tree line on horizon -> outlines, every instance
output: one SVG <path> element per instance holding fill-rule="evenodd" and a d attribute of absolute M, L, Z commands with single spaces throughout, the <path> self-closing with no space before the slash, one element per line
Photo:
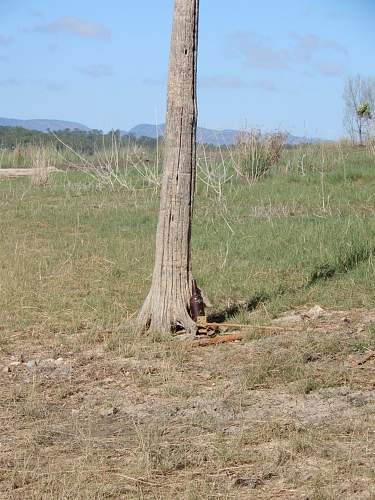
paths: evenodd
<path fill-rule="evenodd" d="M 20 127 L 4 126 L 0 126 L 0 148 L 8 150 L 26 146 L 48 146 L 53 145 L 58 149 L 64 150 L 67 146 L 80 154 L 92 155 L 99 149 L 111 148 L 115 141 L 118 147 L 129 145 L 129 143 L 136 144 L 151 148 L 155 147 L 156 140 L 148 137 L 136 138 L 132 135 L 120 133 L 120 130 L 115 130 L 105 133 L 101 130 L 94 129 L 89 131 L 84 131 L 77 129 L 67 129 L 56 132 L 44 132 L 35 130 L 31 130 Z"/>

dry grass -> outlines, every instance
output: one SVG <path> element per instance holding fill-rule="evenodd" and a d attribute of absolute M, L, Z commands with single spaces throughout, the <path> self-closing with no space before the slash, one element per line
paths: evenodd
<path fill-rule="evenodd" d="M 259 130 L 253 130 L 249 132 L 243 132 L 239 137 L 234 150 L 236 170 L 237 174 L 252 183 L 260 179 L 270 173 L 271 169 L 280 162 L 285 140 L 285 134 L 279 132 L 263 136 Z"/>
<path fill-rule="evenodd" d="M 375 138 L 371 138 L 373 139 L 368 140 L 366 144 L 366 150 L 368 155 L 373 159 L 375 158 Z"/>
<path fill-rule="evenodd" d="M 150 284 L 157 205 L 154 189 L 112 189 L 83 172 L 59 172 L 48 186 L 31 186 L 29 180 L 1 180 L 1 214 L 0 318 L 0 499 L 92 499 L 117 498 L 162 499 L 240 498 L 279 499 L 370 499 L 374 497 L 375 394 L 374 321 L 374 168 L 365 151 L 353 152 L 347 159 L 345 146 L 320 147 L 290 152 L 273 174 L 250 186 L 235 176 L 226 180 L 227 165 L 218 158 L 224 177 L 212 177 L 211 166 L 198 184 L 194 229 L 194 269 L 198 280 L 216 307 L 211 316 L 252 324 L 273 322 L 300 327 L 298 331 L 249 330 L 244 342 L 192 350 L 185 342 L 152 336 L 137 336 L 122 322 L 135 316 Z M 324 307 L 323 316 L 313 320 L 303 304 L 318 304 Z M 138 171 L 133 186 L 150 186 Z M 306 154 L 302 170 L 297 155 Z M 212 202 L 212 191 L 221 202 Z M 279 315 L 294 308 L 295 314 Z"/>
<path fill-rule="evenodd" d="M 136 336 L 130 332 L 103 335 L 94 339 L 84 335 L 35 336 L 32 340 L 24 334 L 15 335 L 2 350 L 1 363 L 8 366 L 15 358 L 24 362 L 12 366 L 1 381 L 2 454 L 0 460 L 0 497 L 9 499 L 72 498 L 84 499 L 125 498 L 185 499 L 212 498 L 301 499 L 351 498 L 370 499 L 374 496 L 375 394 L 374 377 L 375 363 L 370 360 L 362 365 L 358 362 L 375 346 L 374 327 L 369 322 L 375 315 L 359 311 L 350 313 L 330 311 L 319 320 L 305 323 L 305 333 L 265 334 L 241 343 L 193 350 L 184 341 Z M 24 363 L 31 360 L 41 360 L 31 369 Z M 63 362 L 55 366 L 49 360 L 63 357 Z"/>
<path fill-rule="evenodd" d="M 51 169 L 54 165 L 52 163 L 52 159 L 47 148 L 34 148 L 30 154 L 31 162 L 32 174 L 31 181 L 34 186 L 46 186 L 48 182 Z"/>

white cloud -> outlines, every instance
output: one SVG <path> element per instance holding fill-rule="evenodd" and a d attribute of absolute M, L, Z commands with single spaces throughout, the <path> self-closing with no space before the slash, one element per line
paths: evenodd
<path fill-rule="evenodd" d="M 37 26 L 34 30 L 43 33 L 54 33 L 63 32 L 75 35 L 83 38 L 87 38 L 107 40 L 111 39 L 111 33 L 109 29 L 102 25 L 85 21 L 72 16 L 63 16 L 47 24 Z"/>
<path fill-rule="evenodd" d="M 311 70 L 323 76 L 331 77 L 340 75 L 344 72 L 344 67 L 342 63 L 343 59 L 348 53 L 347 47 L 343 44 L 335 40 L 324 39 L 312 33 L 300 35 L 293 32 L 290 36 L 293 41 L 292 45 L 286 48 L 280 47 L 273 47 L 269 39 L 265 37 L 249 32 L 237 32 L 230 36 L 228 43 L 228 54 L 232 56 L 240 58 L 247 67 L 265 71 L 284 70 L 296 69 L 301 66 L 304 71 Z M 273 83 L 267 80 L 258 80 L 259 88 L 263 88 L 267 90 L 274 90 Z M 318 62 L 327 53 L 336 55 L 340 60 L 324 63 Z"/>
<path fill-rule="evenodd" d="M 288 49 L 279 49 L 273 48 L 267 38 L 253 33 L 243 32 L 238 32 L 231 35 L 229 42 L 229 52 L 236 56 L 241 58 L 246 65 L 261 69 L 273 70 L 288 69 L 290 60 L 290 55 Z"/>
<path fill-rule="evenodd" d="M 292 33 L 291 36 L 296 42 L 293 52 L 295 58 L 297 62 L 305 63 L 309 63 L 317 53 L 328 50 L 345 55 L 349 54 L 347 48 L 339 42 L 334 40 L 325 40 L 312 33 L 303 35 Z"/>

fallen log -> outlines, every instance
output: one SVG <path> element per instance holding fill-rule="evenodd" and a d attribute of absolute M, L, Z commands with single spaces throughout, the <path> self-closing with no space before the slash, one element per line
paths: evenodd
<path fill-rule="evenodd" d="M 10 178 L 19 177 L 23 177 L 36 175 L 39 173 L 49 173 L 56 172 L 59 170 L 54 167 L 49 167 L 45 168 L 0 168 L 0 177 Z"/>
<path fill-rule="evenodd" d="M 202 339 L 193 341 L 193 347 L 203 347 L 211 345 L 215 345 L 224 343 L 229 342 L 239 341 L 243 339 L 243 335 L 240 333 L 234 333 L 232 334 L 222 335 L 218 335 L 213 337 L 203 338 Z"/>
<path fill-rule="evenodd" d="M 257 325 L 244 324 L 230 323 L 206 322 L 208 323 L 202 323 L 202 326 L 198 322 L 198 326 L 201 326 L 204 328 L 213 329 L 227 328 L 246 329 L 250 329 L 248 330 L 254 329 L 268 331 L 303 331 L 304 329 L 303 327 L 281 326 L 277 326 L 267 325 L 269 326 Z"/>

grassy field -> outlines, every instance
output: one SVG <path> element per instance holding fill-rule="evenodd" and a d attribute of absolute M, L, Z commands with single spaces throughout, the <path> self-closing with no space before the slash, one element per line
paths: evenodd
<path fill-rule="evenodd" d="M 375 228 L 375 159 L 365 151 L 316 146 L 305 151 L 287 151 L 279 165 L 267 177 L 251 184 L 233 174 L 227 163 L 199 170 L 193 237 L 194 275 L 213 305 L 210 318 L 250 324 L 243 343 L 194 350 L 187 342 L 170 339 L 137 337 L 121 325 L 136 314 L 150 286 L 159 195 L 154 182 L 147 183 L 138 170 L 133 174 L 132 190 L 76 170 L 53 174 L 45 186 L 22 179 L 0 180 L 0 362 L 4 368 L 1 386 L 0 496 L 4 498 L 189 498 L 313 498 L 374 498 L 375 434 L 375 365 L 368 355 L 375 351 L 375 293 L 374 282 Z M 260 333 L 253 325 L 285 324 L 285 332 Z M 313 318 L 308 310 L 318 303 L 325 312 Z"/>
<path fill-rule="evenodd" d="M 356 153 L 337 166 L 318 171 L 312 168 L 304 175 L 295 170 L 286 173 L 282 167 L 271 176 L 252 185 L 235 178 L 224 185 L 220 197 L 200 182 L 198 188 L 193 233 L 194 273 L 214 306 L 213 314 L 238 307 L 242 321 L 263 320 L 299 305 L 319 303 L 328 307 L 370 307 L 374 304 L 373 269 L 373 253 L 375 249 L 375 221 L 374 214 L 375 162 L 364 155 Z M 2 242 L 0 253 L 2 265 L 0 270 L 2 310 L 0 320 L 4 328 L 69 332 L 87 329 L 113 328 L 137 312 L 149 288 L 153 265 L 154 237 L 158 205 L 158 193 L 152 188 L 129 190 L 99 186 L 93 178 L 80 172 L 66 172 L 52 176 L 48 186 L 34 187 L 28 179 L 3 181 L 0 185 L 1 220 L 0 227 Z"/>

